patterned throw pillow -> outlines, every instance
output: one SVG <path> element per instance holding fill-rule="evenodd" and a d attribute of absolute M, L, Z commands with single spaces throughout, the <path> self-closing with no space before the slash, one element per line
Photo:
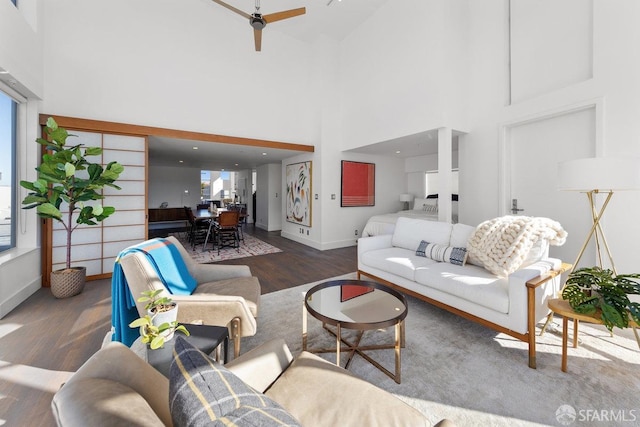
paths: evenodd
<path fill-rule="evenodd" d="M 277 403 L 263 394 L 254 390 L 223 366 L 216 362 L 182 338 L 177 335 L 174 350 L 174 359 L 171 365 L 169 398 L 170 410 L 174 425 L 185 426 L 300 426 L 299 422 Z"/>
<path fill-rule="evenodd" d="M 460 247 L 454 247 L 426 242 L 423 240 L 416 251 L 416 255 L 432 259 L 436 261 L 450 263 L 456 265 L 464 266 L 467 258 L 467 252 L 466 248 Z"/>

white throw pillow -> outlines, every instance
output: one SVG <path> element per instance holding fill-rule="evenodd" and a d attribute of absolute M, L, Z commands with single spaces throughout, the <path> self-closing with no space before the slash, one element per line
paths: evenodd
<path fill-rule="evenodd" d="M 425 205 L 426 206 L 437 206 L 438 199 L 431 199 L 415 198 L 414 201 L 413 210 L 420 210 L 420 211 L 424 210 Z"/>

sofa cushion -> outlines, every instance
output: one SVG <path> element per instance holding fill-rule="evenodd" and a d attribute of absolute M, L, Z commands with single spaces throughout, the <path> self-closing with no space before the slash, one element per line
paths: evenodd
<path fill-rule="evenodd" d="M 198 286 L 192 295 L 210 294 L 232 296 L 240 296 L 244 298 L 254 318 L 258 316 L 258 303 L 260 298 L 261 288 L 257 277 L 253 276 L 247 277 L 237 277 L 198 284 Z M 192 317 L 198 319 L 197 313 L 193 313 Z M 205 307 L 204 310 L 209 310 L 211 307 Z M 192 313 L 194 308 L 190 307 Z"/>
<path fill-rule="evenodd" d="M 466 262 L 467 254 L 466 248 L 462 247 L 455 247 L 430 243 L 423 240 L 416 251 L 416 255 L 429 258 L 436 261 L 449 263 L 463 266 Z"/>
<path fill-rule="evenodd" d="M 397 219 L 395 230 L 392 237 L 392 245 L 396 247 L 408 249 L 414 252 L 422 240 L 438 244 L 448 245 L 450 240 L 452 225 L 446 222 L 430 221 L 412 218 L 401 217 Z"/>
<path fill-rule="evenodd" d="M 476 227 L 459 223 L 455 223 L 457 224 L 453 224 L 451 234 L 449 245 L 456 247 L 462 247 L 466 248 L 470 237 L 475 231 Z"/>
<path fill-rule="evenodd" d="M 169 403 L 174 424 L 182 426 L 210 425 L 261 426 L 298 426 L 299 422 L 278 404 L 263 394 L 254 390 L 227 369 L 210 358 L 181 337 L 175 337 L 174 356 L 170 371 Z"/>
<path fill-rule="evenodd" d="M 470 265 L 462 266 L 444 263 L 437 263 L 426 268 L 417 268 L 415 272 L 415 282 L 475 303 L 501 313 L 509 313 L 508 278 L 499 277 L 480 267 Z"/>
<path fill-rule="evenodd" d="M 160 419 L 142 396 L 130 387 L 112 380 L 100 378 L 85 378 L 65 384 L 55 395 L 52 401 L 52 408 L 58 425 L 115 426 L 160 426 L 164 425 Z"/>
<path fill-rule="evenodd" d="M 356 377 L 346 370 L 315 355 L 308 352 L 302 352 L 266 393 L 270 397 L 285 407 L 305 426 L 323 427 L 346 426 L 389 427 L 427 426 L 427 421 L 424 415 L 388 392 L 383 390 L 368 382 Z"/>
<path fill-rule="evenodd" d="M 411 250 L 395 247 L 387 248 L 368 251 L 362 254 L 360 260 L 365 265 L 391 273 L 409 280 L 415 280 L 414 278 L 416 269 L 422 267 L 427 267 L 438 262 L 427 258 L 415 255 L 415 249 Z"/>

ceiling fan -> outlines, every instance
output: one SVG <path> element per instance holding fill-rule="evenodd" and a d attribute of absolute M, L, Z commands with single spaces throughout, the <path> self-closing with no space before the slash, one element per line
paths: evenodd
<path fill-rule="evenodd" d="M 269 23 L 301 15 L 306 13 L 306 9 L 305 7 L 283 11 L 265 15 L 260 14 L 260 0 L 256 0 L 255 7 L 255 11 L 253 14 L 249 14 L 226 3 L 220 0 L 211 0 L 214 2 L 248 19 L 250 24 L 254 30 L 255 51 L 261 51 L 262 29 Z"/>

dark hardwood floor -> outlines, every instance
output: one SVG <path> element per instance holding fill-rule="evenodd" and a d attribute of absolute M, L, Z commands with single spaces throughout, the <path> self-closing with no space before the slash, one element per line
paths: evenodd
<path fill-rule="evenodd" d="M 55 426 L 50 405 L 53 394 L 60 384 L 95 352 L 99 349 L 111 323 L 110 279 L 88 282 L 80 295 L 65 299 L 55 299 L 48 288 L 42 288 L 6 316 L 0 320 L 0 426 Z M 246 224 L 244 231 L 279 248 L 284 252 L 220 262 L 223 264 L 240 264 L 249 265 L 253 274 L 259 278 L 263 294 L 355 271 L 357 267 L 356 246 L 332 250 L 320 251 L 281 237 L 279 232 L 267 232 Z"/>

